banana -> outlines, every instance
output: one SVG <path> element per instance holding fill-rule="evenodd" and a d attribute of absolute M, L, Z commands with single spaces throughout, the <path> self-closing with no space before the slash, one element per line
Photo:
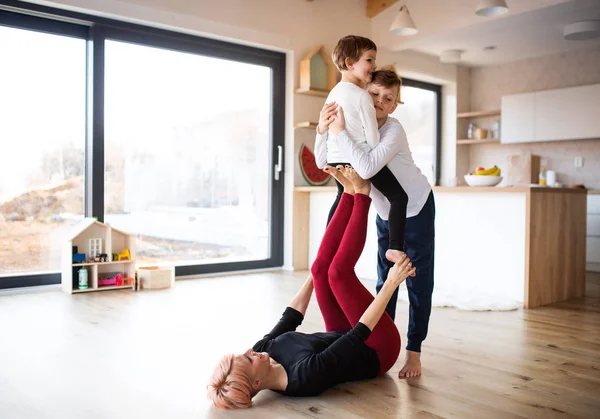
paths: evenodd
<path fill-rule="evenodd" d="M 480 170 L 475 173 L 477 175 L 495 175 L 495 172 L 501 170 L 495 165 L 492 167 L 484 170 Z"/>

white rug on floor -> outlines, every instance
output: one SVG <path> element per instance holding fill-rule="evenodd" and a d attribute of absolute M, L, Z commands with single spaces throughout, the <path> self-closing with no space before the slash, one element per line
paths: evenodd
<path fill-rule="evenodd" d="M 453 307 L 461 310 L 472 311 L 509 311 L 516 310 L 522 307 L 523 303 L 497 293 L 493 294 L 483 293 L 479 291 L 476 293 L 463 292 L 466 290 L 457 291 L 440 288 L 434 288 L 432 305 L 435 307 Z M 398 300 L 408 302 L 408 295 L 406 285 L 402 284 L 399 291 L 399 295 Z"/>

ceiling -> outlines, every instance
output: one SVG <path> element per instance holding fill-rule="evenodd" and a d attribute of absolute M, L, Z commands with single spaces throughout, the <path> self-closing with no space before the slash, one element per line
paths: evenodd
<path fill-rule="evenodd" d="M 414 50 L 439 57 L 443 50 L 456 49 L 463 50 L 461 65 L 480 66 L 491 65 L 600 45 L 600 39 L 581 41 L 567 41 L 563 39 L 563 28 L 570 23 L 586 19 L 600 19 L 600 0 L 506 0 L 510 10 L 502 15 L 494 17 L 481 17 L 474 14 L 478 0 L 401 0 L 372 19 L 373 40 L 381 47 L 394 51 Z M 415 36 L 398 36 L 389 32 L 389 28 L 402 2 L 407 5 L 419 31 Z M 495 50 L 487 51 L 483 49 L 489 46 L 495 46 Z"/>

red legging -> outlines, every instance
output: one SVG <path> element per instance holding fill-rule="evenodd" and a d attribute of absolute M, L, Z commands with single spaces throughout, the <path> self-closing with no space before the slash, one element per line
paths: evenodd
<path fill-rule="evenodd" d="M 352 195 L 344 193 L 333 217 L 324 234 L 316 259 L 311 267 L 316 297 L 325 322 L 326 331 L 347 331 L 354 327 L 374 299 L 372 295 L 361 283 L 355 273 L 354 268 L 363 250 L 366 238 L 368 214 L 371 200 L 367 195 L 359 194 Z M 385 312 L 365 343 L 377 352 L 380 363 L 379 374 L 384 374 L 395 364 L 400 352 L 400 336 L 396 326 L 388 314 Z"/>

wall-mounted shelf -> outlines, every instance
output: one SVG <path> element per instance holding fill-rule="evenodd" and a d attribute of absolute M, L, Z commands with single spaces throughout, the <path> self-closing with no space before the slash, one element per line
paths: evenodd
<path fill-rule="evenodd" d="M 309 95 L 313 96 L 326 97 L 329 95 L 329 90 L 323 90 L 307 89 L 303 89 L 301 88 L 294 91 L 298 94 Z"/>
<path fill-rule="evenodd" d="M 294 188 L 294 192 L 306 193 L 307 192 L 337 192 L 337 186 L 295 186 Z"/>
<path fill-rule="evenodd" d="M 294 126 L 295 130 L 297 128 L 307 128 L 316 129 L 318 125 L 318 123 L 316 122 L 304 121 L 306 122 L 300 122 L 295 124 Z"/>
<path fill-rule="evenodd" d="M 494 138 L 490 138 L 492 139 L 458 139 L 457 142 L 458 145 L 481 144 L 498 143 L 500 143 L 500 139 Z"/>
<path fill-rule="evenodd" d="M 470 118 L 483 117 L 496 116 L 501 114 L 501 109 L 496 109 L 498 110 L 483 111 L 479 111 L 467 112 L 459 113 L 457 114 L 457 118 Z"/>

